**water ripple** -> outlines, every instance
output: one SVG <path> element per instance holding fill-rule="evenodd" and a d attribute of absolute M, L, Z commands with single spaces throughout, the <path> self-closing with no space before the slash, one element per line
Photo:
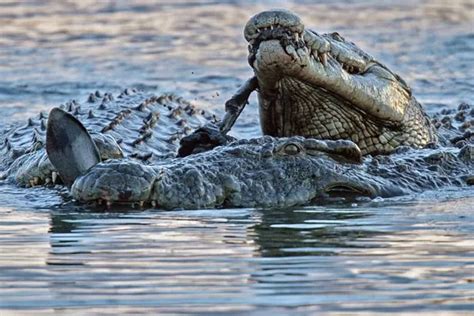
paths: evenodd
<path fill-rule="evenodd" d="M 0 182 L 0 313 L 43 315 L 61 312 L 72 314 L 240 313 L 244 314 L 299 313 L 305 314 L 383 312 L 434 314 L 468 313 L 474 309 L 474 193 L 472 189 L 438 191 L 400 198 L 287 209 L 234 209 L 186 211 L 130 210 L 99 212 L 85 209 L 64 198 L 64 189 L 22 189 Z M 442 106 L 455 107 L 461 101 L 473 102 L 474 80 L 472 76 L 474 40 L 472 25 L 473 1 L 347 1 L 152 1 L 49 1 L 30 0 L 21 2 L 1 1 L 0 9 L 0 127 L 99 89 L 113 92 L 128 86 L 182 95 L 202 106 L 222 110 L 224 102 L 251 73 L 246 60 L 246 46 L 241 29 L 249 16 L 268 7 L 278 6 L 294 10 L 317 31 L 339 31 L 401 74 L 413 88 L 414 93 L 431 112 Z M 234 133 L 241 138 L 259 135 L 256 101 L 252 99 Z"/>

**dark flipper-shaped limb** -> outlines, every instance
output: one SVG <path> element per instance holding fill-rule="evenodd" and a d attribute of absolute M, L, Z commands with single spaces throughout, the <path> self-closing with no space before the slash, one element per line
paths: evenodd
<path fill-rule="evenodd" d="M 226 112 L 224 117 L 218 125 L 208 124 L 198 129 L 192 134 L 182 138 L 178 152 L 178 157 L 182 157 L 209 150 L 220 145 L 224 145 L 233 138 L 226 135 L 232 127 L 247 103 L 250 94 L 258 88 L 258 82 L 256 77 L 252 77 L 244 83 L 232 97 L 226 102 L 225 107 Z"/>
<path fill-rule="evenodd" d="M 226 102 L 225 107 L 226 114 L 222 120 L 219 125 L 221 131 L 224 135 L 228 133 L 241 113 L 248 101 L 250 94 L 258 88 L 258 79 L 254 76 L 245 82 L 231 98 Z"/>
<path fill-rule="evenodd" d="M 86 173 L 92 167 L 100 162 L 100 154 L 94 142 L 84 126 L 72 115 L 58 108 L 53 108 L 50 112 L 48 120 L 46 140 L 46 151 L 51 162 L 58 172 L 64 184 L 70 187 L 76 178 Z"/>

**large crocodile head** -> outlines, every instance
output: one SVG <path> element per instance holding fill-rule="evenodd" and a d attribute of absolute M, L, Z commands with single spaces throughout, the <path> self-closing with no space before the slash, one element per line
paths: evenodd
<path fill-rule="evenodd" d="M 431 125 L 420 106 L 412 96 L 408 86 L 399 76 L 351 42 L 346 40 L 339 33 L 319 34 L 306 28 L 298 16 L 286 10 L 263 11 L 252 17 L 245 26 L 244 35 L 249 44 L 249 62 L 258 79 L 261 123 L 264 134 L 276 136 L 301 135 L 329 139 L 350 139 L 359 145 L 363 153 L 388 153 L 401 144 L 420 147 L 437 139 Z"/>
<path fill-rule="evenodd" d="M 270 136 L 248 140 L 239 140 L 213 150 L 180 158 L 163 159 L 150 165 L 132 159 L 111 160 L 89 167 L 83 168 L 97 150 L 90 135 L 84 127 L 75 129 L 71 126 L 81 126 L 80 122 L 69 114 L 56 109 L 61 115 L 49 115 L 47 145 L 52 162 L 62 160 L 81 164 L 70 169 L 77 171 L 71 172 L 67 164 L 54 164 L 60 174 L 71 174 L 74 181 L 71 187 L 72 197 L 83 202 L 104 202 L 109 206 L 116 203 L 121 203 L 157 206 L 162 208 L 257 207 L 286 207 L 309 203 L 315 199 L 334 195 L 351 196 L 392 196 L 440 185 L 460 185 L 458 176 L 471 168 L 474 146 L 468 145 L 455 156 L 453 152 L 444 152 L 425 150 L 413 150 L 411 154 L 407 152 L 363 160 L 361 152 L 357 145 L 347 140 L 319 140 L 297 136 L 286 138 L 274 138 Z M 65 150 L 64 139 L 73 140 L 73 144 L 82 144 L 81 150 Z"/>
<path fill-rule="evenodd" d="M 131 160 L 114 160 L 96 165 L 86 174 L 75 181 L 71 189 L 74 198 L 83 202 L 94 202 L 101 201 L 109 205 L 117 203 L 148 205 L 156 206 L 167 209 L 174 208 L 256 207 L 286 207 L 308 203 L 318 197 L 353 194 L 357 196 L 390 196 L 402 194 L 403 191 L 382 178 L 363 176 L 360 151 L 356 145 L 349 141 L 322 141 L 300 137 L 282 138 L 278 139 L 267 136 L 262 138 L 237 141 L 226 146 L 219 147 L 211 151 L 182 158 L 173 159 L 154 166 L 147 165 Z"/>

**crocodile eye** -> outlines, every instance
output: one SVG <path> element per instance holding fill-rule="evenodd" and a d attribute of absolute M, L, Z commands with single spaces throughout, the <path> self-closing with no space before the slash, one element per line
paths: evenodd
<path fill-rule="evenodd" d="M 294 155 L 298 154 L 301 150 L 296 144 L 291 143 L 284 146 L 284 152 L 289 155 Z"/>

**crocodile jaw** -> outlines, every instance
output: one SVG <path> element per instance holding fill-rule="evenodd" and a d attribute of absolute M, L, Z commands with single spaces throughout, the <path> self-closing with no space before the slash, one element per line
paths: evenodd
<path fill-rule="evenodd" d="M 402 193 L 391 188 L 388 182 L 359 176 L 359 173 L 350 171 L 354 163 L 361 163 L 361 152 L 354 143 L 347 141 L 321 141 L 299 137 L 281 138 L 264 137 L 251 140 L 243 140 L 206 152 L 177 159 L 171 159 L 154 166 L 146 165 L 130 160 L 111 160 L 97 165 L 86 174 L 76 179 L 71 189 L 72 196 L 78 201 L 105 204 L 109 206 L 119 204 L 159 207 L 165 209 L 181 208 L 188 209 L 226 207 L 287 207 L 310 203 L 313 199 L 339 193 L 342 189 L 345 195 L 348 190 L 358 196 L 396 195 Z"/>
<path fill-rule="evenodd" d="M 321 91 L 327 92 L 350 104 L 355 111 L 361 111 L 376 119 L 396 125 L 403 120 L 406 108 L 411 100 L 411 92 L 404 82 L 384 66 L 365 53 L 352 43 L 345 41 L 339 34 L 321 35 L 305 29 L 298 17 L 289 11 L 268 11 L 257 14 L 248 22 L 244 32 L 246 38 L 249 43 L 249 62 L 259 81 L 260 92 L 263 98 L 269 100 L 277 98 L 279 91 L 279 84 L 282 79 L 293 79 L 313 88 L 313 97 L 317 98 Z"/>

